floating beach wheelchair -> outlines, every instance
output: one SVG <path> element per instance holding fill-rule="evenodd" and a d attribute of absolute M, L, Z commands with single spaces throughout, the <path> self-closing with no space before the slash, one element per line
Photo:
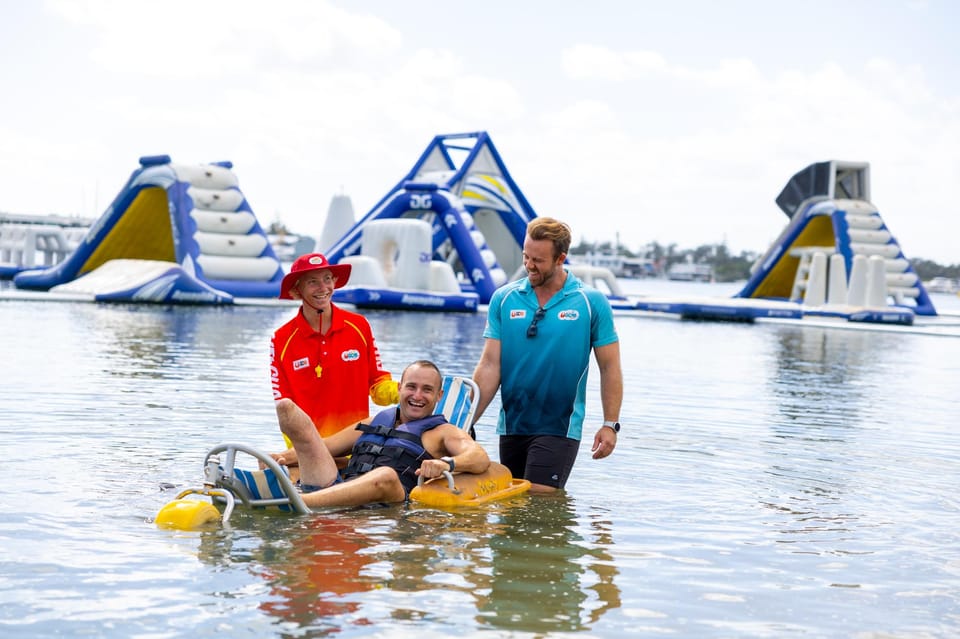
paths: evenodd
<path fill-rule="evenodd" d="M 203 486 L 184 490 L 158 512 L 154 522 L 161 527 L 190 530 L 218 523 L 227 523 L 237 505 L 249 508 L 272 508 L 299 514 L 308 514 L 312 511 L 307 507 L 287 470 L 267 454 L 242 444 L 228 443 L 216 446 L 207 452 L 203 465 L 204 471 Z M 521 494 L 529 489 L 530 481 L 513 478 L 509 470 L 501 464 L 492 461 L 488 470 L 481 474 L 444 472 L 442 477 L 420 482 L 411 492 L 409 500 L 421 505 L 440 508 L 474 507 Z M 451 423 L 463 429 L 470 429 L 480 391 L 472 379 L 460 376 L 446 376 L 443 385 L 443 397 L 438 409 Z M 237 465 L 238 453 L 251 457 L 264 465 L 263 470 L 245 470 Z"/>

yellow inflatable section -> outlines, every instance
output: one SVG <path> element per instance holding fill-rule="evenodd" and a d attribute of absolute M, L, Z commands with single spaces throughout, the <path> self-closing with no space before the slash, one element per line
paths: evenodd
<path fill-rule="evenodd" d="M 211 503 L 204 500 L 179 498 L 167 504 L 160 510 L 155 518 L 155 524 L 160 527 L 187 531 L 196 529 L 212 523 L 219 523 L 221 519 L 221 512 Z"/>
<path fill-rule="evenodd" d="M 445 473 L 444 477 L 435 478 L 420 484 L 411 491 L 410 501 L 427 506 L 442 508 L 473 507 L 525 493 L 530 487 L 530 481 L 523 479 L 515 479 L 506 467 L 496 462 L 492 462 L 486 472 L 479 474 L 462 473 L 453 475 Z"/>

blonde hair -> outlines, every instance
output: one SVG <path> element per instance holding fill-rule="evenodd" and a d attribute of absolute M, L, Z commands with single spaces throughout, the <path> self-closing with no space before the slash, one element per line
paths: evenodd
<path fill-rule="evenodd" d="M 526 233 L 529 238 L 536 241 L 547 240 L 552 241 L 554 248 L 554 257 L 557 257 L 568 252 L 572 239 L 570 227 L 566 224 L 550 217 L 538 217 L 531 221 L 527 226 Z"/>

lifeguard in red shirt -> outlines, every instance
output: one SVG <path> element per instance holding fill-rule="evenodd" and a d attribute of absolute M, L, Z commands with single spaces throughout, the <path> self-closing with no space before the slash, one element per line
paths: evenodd
<path fill-rule="evenodd" d="M 385 406 L 399 402 L 397 383 L 383 367 L 369 323 L 363 316 L 337 307 L 331 300 L 333 291 L 347 284 L 351 270 L 350 264 L 331 265 L 322 254 L 313 253 L 298 257 L 281 283 L 280 298 L 301 300 L 301 306 L 296 316 L 276 331 L 271 342 L 271 376 L 274 400 L 291 399 L 299 409 L 293 418 L 312 421 L 321 437 L 327 437 L 368 417 L 370 412 L 369 401 Z M 286 437 L 288 451 L 273 455 L 281 464 L 296 465 L 296 454 Z"/>

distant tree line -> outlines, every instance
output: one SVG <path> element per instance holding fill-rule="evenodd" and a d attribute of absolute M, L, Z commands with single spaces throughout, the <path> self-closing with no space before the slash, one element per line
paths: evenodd
<path fill-rule="evenodd" d="M 611 242 L 592 243 L 582 240 L 577 246 L 571 247 L 571 254 L 580 255 L 589 253 L 618 254 L 625 257 L 645 259 L 653 263 L 656 274 L 665 274 L 673 264 L 689 262 L 697 264 L 708 264 L 713 268 L 715 282 L 728 282 L 748 279 L 751 265 L 760 257 L 756 252 L 745 251 L 737 255 L 732 255 L 725 244 L 703 245 L 693 249 L 680 249 L 675 243 L 664 246 L 656 242 L 645 245 L 643 252 L 634 252 L 624 246 L 614 247 Z"/>
<path fill-rule="evenodd" d="M 646 245 L 641 252 L 634 252 L 622 245 L 616 246 L 611 242 L 588 242 L 582 239 L 579 244 L 571 248 L 571 255 L 583 255 L 590 252 L 651 260 L 657 274 L 665 274 L 672 264 L 688 262 L 710 265 L 713 269 L 715 282 L 730 282 L 749 279 L 751 265 L 761 256 L 758 252 L 744 251 L 737 255 L 732 255 L 725 244 L 702 245 L 692 249 L 681 249 L 674 243 L 665 246 L 655 242 Z M 946 266 L 921 258 L 916 258 L 910 261 L 921 280 L 926 281 L 938 276 L 954 279 L 960 279 L 960 264 Z M 279 220 L 274 220 L 267 229 L 267 233 L 277 235 L 289 235 L 294 234 Z"/>
<path fill-rule="evenodd" d="M 921 280 L 926 281 L 939 276 L 954 279 L 960 279 L 960 264 L 955 264 L 948 266 L 944 266 L 932 261 L 919 258 L 910 260 L 914 268 Z"/>

